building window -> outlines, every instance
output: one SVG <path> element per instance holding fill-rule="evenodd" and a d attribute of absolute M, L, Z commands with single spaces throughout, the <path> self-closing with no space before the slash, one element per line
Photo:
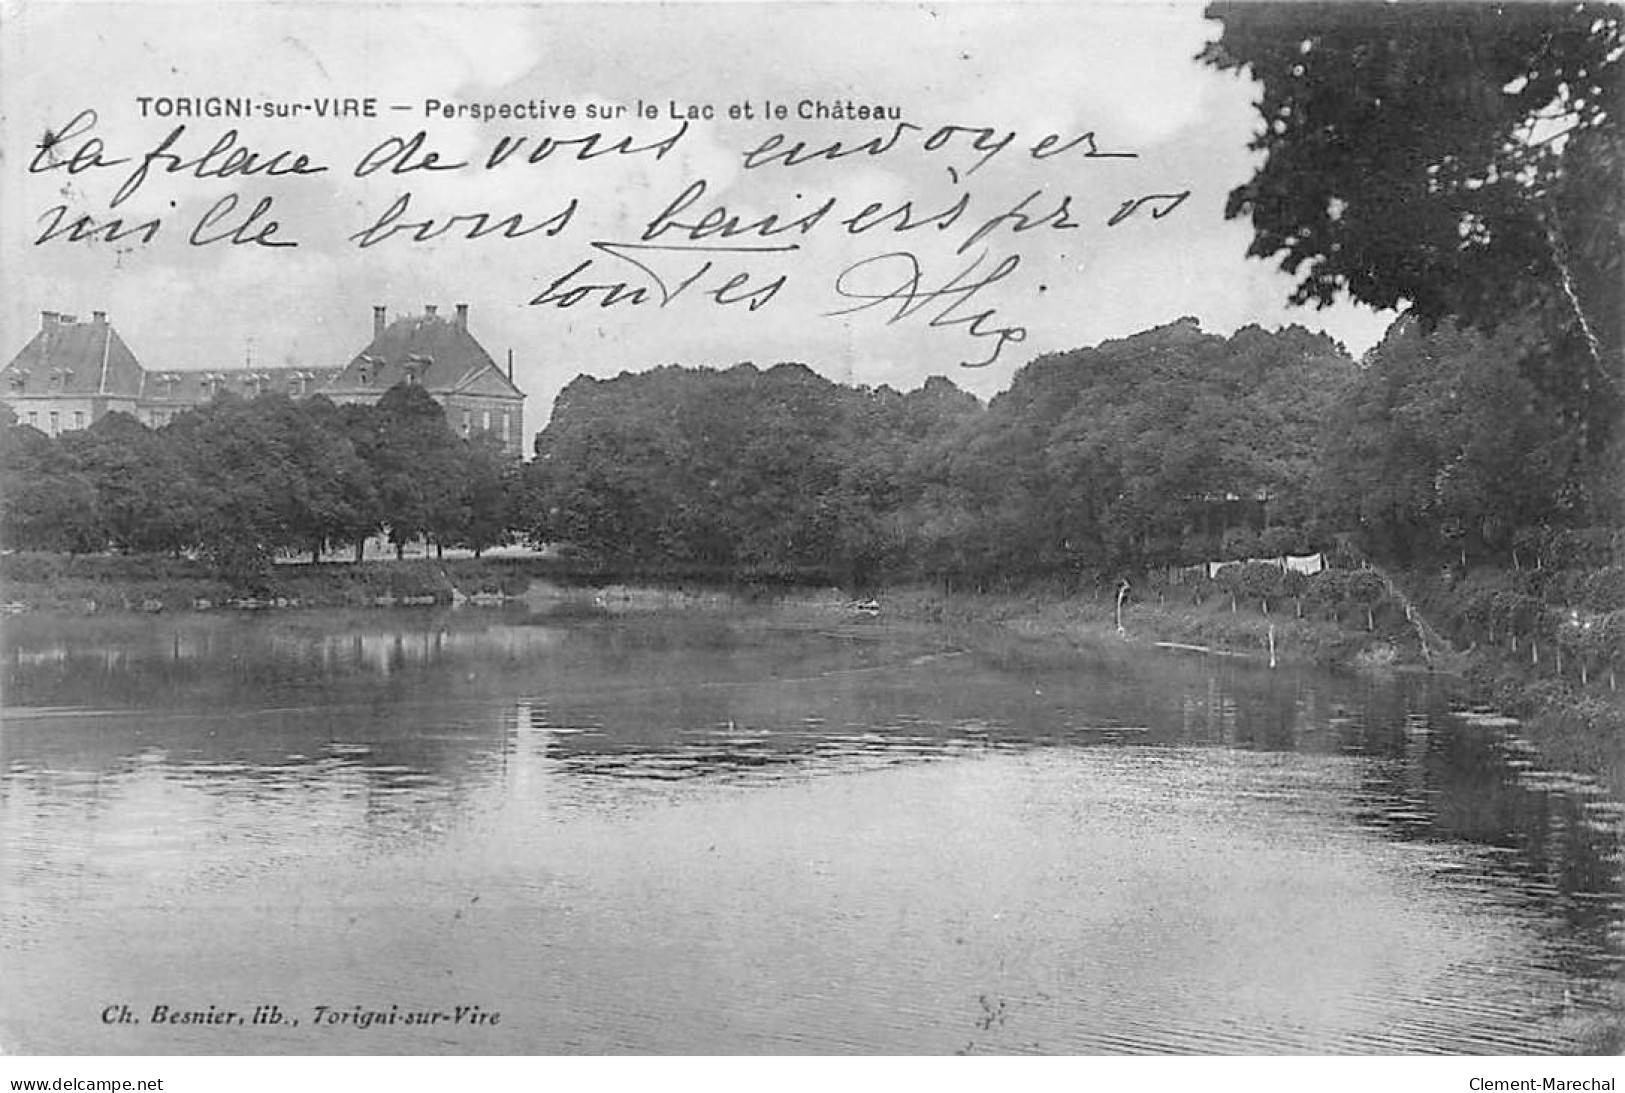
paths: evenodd
<path fill-rule="evenodd" d="M 60 414 L 56 411 L 49 411 L 49 435 L 54 436 L 58 435 L 60 431 Z"/>
<path fill-rule="evenodd" d="M 511 410 L 504 409 L 501 420 L 501 439 L 505 444 L 510 441 L 511 418 Z"/>
<path fill-rule="evenodd" d="M 465 439 L 470 435 L 471 429 L 471 411 L 465 408 L 462 412 L 462 435 Z"/>
<path fill-rule="evenodd" d="M 38 411 L 29 411 L 27 414 L 27 424 L 31 427 L 38 428 Z"/>
<path fill-rule="evenodd" d="M 489 432 L 491 427 L 491 413 L 488 408 L 482 411 L 482 430 Z"/>
<path fill-rule="evenodd" d="M 85 426 L 85 415 L 83 411 L 74 411 L 74 429 L 83 429 Z"/>

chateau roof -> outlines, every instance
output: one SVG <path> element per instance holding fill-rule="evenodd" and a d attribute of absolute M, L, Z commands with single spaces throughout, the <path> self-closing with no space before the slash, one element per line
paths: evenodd
<path fill-rule="evenodd" d="M 333 393 L 362 391 L 381 392 L 401 382 L 412 382 L 439 396 L 471 389 L 478 380 L 488 390 L 496 380 L 495 390 L 518 399 L 524 396 L 467 329 L 467 305 L 458 305 L 455 319 L 441 317 L 431 305 L 422 314 L 400 318 L 386 324 L 383 307 L 374 308 L 374 336 L 371 342 L 349 362 L 327 389 Z"/>
<path fill-rule="evenodd" d="M 41 329 L 0 372 L 0 394 L 11 397 L 100 394 L 136 398 L 140 394 L 143 368 L 102 312 L 95 312 L 90 322 L 79 322 L 75 316 L 43 311 Z"/>
<path fill-rule="evenodd" d="M 144 402 L 195 406 L 227 391 L 249 400 L 261 394 L 281 394 L 297 399 L 319 394 L 342 370 L 336 367 L 289 367 L 271 368 L 239 367 L 227 369 L 149 370 L 145 372 L 141 396 Z"/>

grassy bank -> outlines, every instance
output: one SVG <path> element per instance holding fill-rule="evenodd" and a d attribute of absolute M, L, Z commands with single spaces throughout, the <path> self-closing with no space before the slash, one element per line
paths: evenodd
<path fill-rule="evenodd" d="M 519 563 L 505 560 L 381 560 L 361 563 L 272 565 L 246 578 L 225 579 L 203 561 L 155 556 L 71 556 L 48 554 L 12 554 L 0 560 L 0 600 L 12 611 L 26 610 L 86 614 L 114 611 L 178 611 L 232 607 L 359 607 L 391 602 L 451 602 L 454 588 L 460 595 L 522 593 L 531 580 Z"/>
<path fill-rule="evenodd" d="M 1078 642 L 1110 639 L 1153 648 L 1158 642 L 1200 647 L 1215 654 L 1269 661 L 1272 643 L 1278 664 L 1302 663 L 1330 667 L 1398 667 L 1418 661 L 1413 635 L 1390 626 L 1348 628 L 1331 621 L 1298 617 L 1294 605 L 1272 613 L 1219 601 L 1192 603 L 1182 600 L 1126 600 L 1121 613 L 1121 635 L 1115 592 L 1108 588 L 1074 589 L 1046 586 L 1001 593 L 949 592 L 917 586 L 889 591 L 883 598 L 888 613 L 965 629 L 991 625 L 1034 640 L 1057 639 Z"/>

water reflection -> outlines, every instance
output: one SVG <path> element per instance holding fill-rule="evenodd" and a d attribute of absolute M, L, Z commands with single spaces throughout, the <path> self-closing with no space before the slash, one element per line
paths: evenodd
<path fill-rule="evenodd" d="M 793 621 L 767 614 L 617 617 L 379 613 L 16 622 L 5 631 L 0 924 L 20 982 L 68 984 L 41 1010 L 0 991 L 0 1044 L 38 1050 L 106 1049 L 108 1034 L 129 1050 L 416 1051 L 450 1050 L 1555 1051 L 1579 1046 L 1622 970 L 1621 808 L 1593 784 L 1540 771 L 1517 737 L 1449 715 L 1447 694 L 1422 677 L 1376 682 L 1122 649 L 964 648 L 933 629 Z M 531 1016 L 519 1039 L 262 1036 L 250 1044 L 101 1028 L 87 1007 L 154 982 L 191 997 L 379 1003 L 439 998 L 448 983 Z M 109 957 L 89 972 L 79 951 Z"/>

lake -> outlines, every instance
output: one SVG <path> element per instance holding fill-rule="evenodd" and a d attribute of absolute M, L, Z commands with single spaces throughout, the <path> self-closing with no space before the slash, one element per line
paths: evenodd
<path fill-rule="evenodd" d="M 1451 715 L 1447 686 L 1425 676 L 1360 677 L 1263 666 L 1129 645 L 957 640 L 932 626 L 765 608 L 614 614 L 572 610 L 308 612 L 6 621 L 0 771 L 0 1051 L 55 1054 L 626 1053 L 1560 1053 L 1581 1050 L 1602 1021 L 1625 955 L 1621 806 L 1587 780 L 1544 770 L 1515 732 Z"/>

